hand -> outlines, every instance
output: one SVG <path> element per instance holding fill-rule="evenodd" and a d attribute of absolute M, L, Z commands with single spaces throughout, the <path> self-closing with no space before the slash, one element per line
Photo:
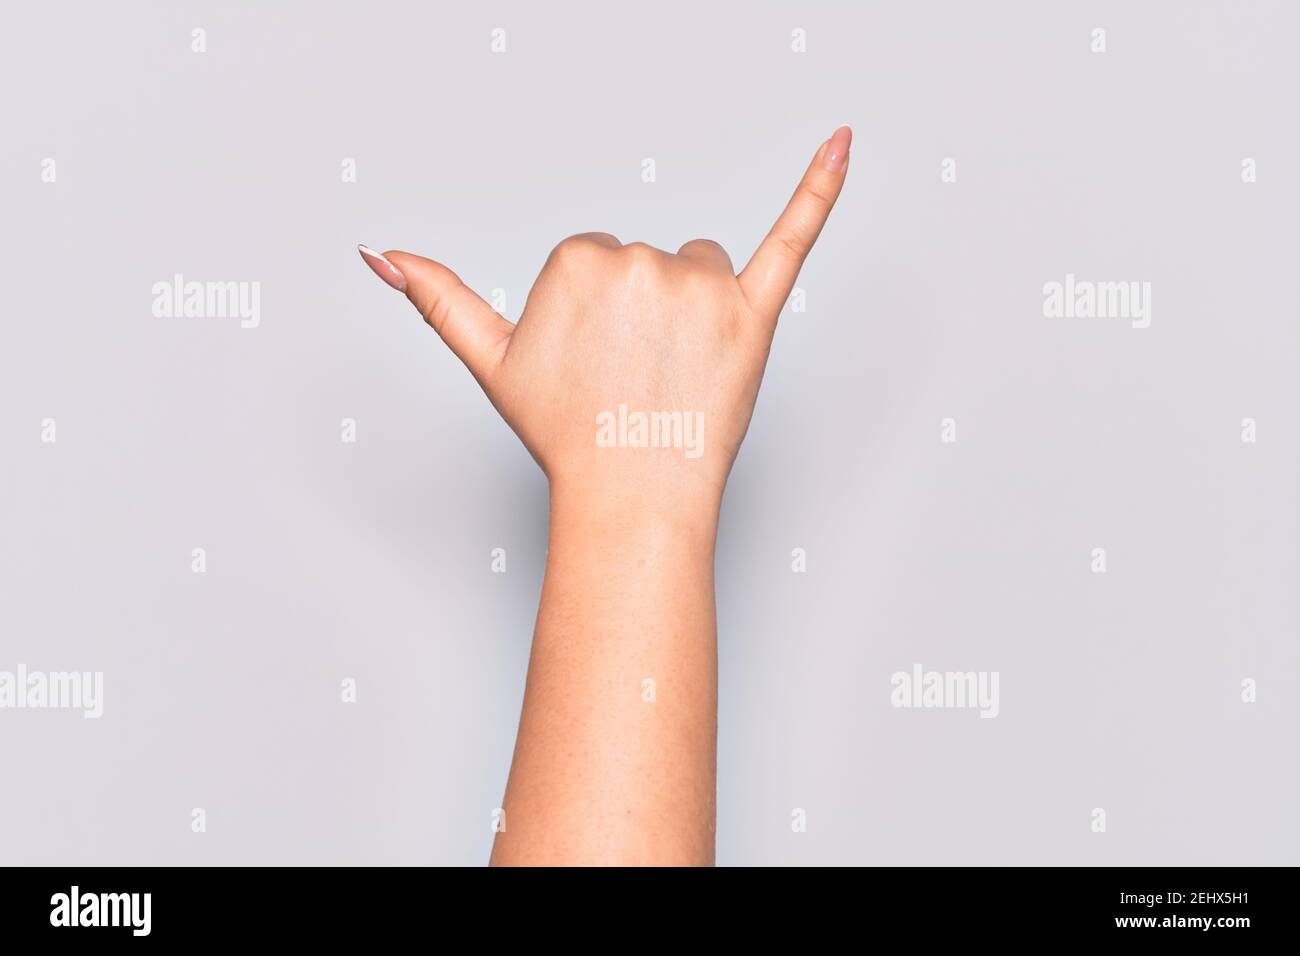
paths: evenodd
<path fill-rule="evenodd" d="M 845 180 L 852 131 L 842 126 L 821 146 L 784 212 L 739 277 L 723 247 L 707 239 L 692 240 L 672 255 L 640 243 L 622 244 L 608 233 L 588 233 L 566 239 L 553 250 L 532 289 L 517 326 L 503 318 L 444 265 L 403 251 L 377 253 L 361 246 L 362 257 L 381 278 L 405 294 L 469 370 L 548 476 L 553 492 L 596 504 L 702 508 L 716 516 L 725 482 L 750 421 L 778 316 Z"/>
<path fill-rule="evenodd" d="M 726 478 L 749 423 L 780 310 L 843 185 L 852 133 L 844 126 L 822 145 L 784 212 L 739 277 L 721 246 L 706 240 L 689 241 L 674 255 L 598 232 L 572 237 L 553 250 L 529 296 L 517 327 L 500 316 L 443 265 L 408 253 L 360 251 L 373 270 L 408 298 L 463 362 L 547 474 L 551 487 L 547 561 L 514 757 L 492 856 L 493 864 L 709 864 L 714 860 L 716 768 L 716 620 L 712 565 L 718 513 Z M 664 696 L 645 698 L 645 686 L 662 686 Z"/>

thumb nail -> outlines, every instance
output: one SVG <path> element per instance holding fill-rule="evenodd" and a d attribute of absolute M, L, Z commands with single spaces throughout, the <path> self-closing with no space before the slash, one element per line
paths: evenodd
<path fill-rule="evenodd" d="M 359 244 L 358 249 L 364 260 L 374 272 L 390 286 L 400 292 L 406 292 L 406 280 L 402 273 L 384 255 L 373 250 L 363 244 Z"/>

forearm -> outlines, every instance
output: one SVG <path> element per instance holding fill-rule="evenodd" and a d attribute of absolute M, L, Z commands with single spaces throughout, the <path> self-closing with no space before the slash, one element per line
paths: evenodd
<path fill-rule="evenodd" d="M 492 857 L 493 864 L 708 864 L 713 862 L 716 755 L 716 634 L 713 574 L 716 509 L 649 505 L 642 502 L 595 503 L 590 495 L 553 493 L 549 551 L 517 742 L 504 804 L 506 829 L 498 834 Z"/>
<path fill-rule="evenodd" d="M 852 131 L 842 126 L 822 143 L 785 209 L 740 274 L 718 242 L 693 238 L 673 254 L 598 231 L 571 236 L 552 249 L 514 326 L 441 263 L 405 252 L 358 248 L 371 270 L 404 295 L 463 362 L 552 482 L 550 546 L 517 742 L 492 859 L 494 863 L 709 863 L 713 861 L 716 775 L 716 648 L 713 559 L 721 492 L 749 424 L 781 311 L 844 183 Z"/>

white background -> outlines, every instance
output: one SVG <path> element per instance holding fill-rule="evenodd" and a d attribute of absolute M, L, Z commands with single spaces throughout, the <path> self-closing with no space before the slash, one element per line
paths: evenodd
<path fill-rule="evenodd" d="M 8 9 L 0 41 L 4 310 L 0 372 L 0 669 L 104 671 L 104 714 L 0 709 L 0 863 L 484 863 L 508 768 L 545 552 L 545 480 L 437 336 L 356 257 L 356 242 L 442 258 L 484 296 L 501 287 L 513 320 L 549 249 L 566 234 L 597 229 L 671 249 L 698 235 L 719 239 L 742 264 L 779 211 L 812 153 L 840 122 L 856 129 L 848 185 L 800 280 L 808 311 L 783 315 L 759 404 L 724 505 L 717 564 L 720 648 L 719 863 L 1297 863 L 1298 532 L 1296 6 L 1289 4 L 373 4 L 21 4 Z M 892 709 L 889 676 L 912 667 L 1000 672 L 1000 715 Z M 1085 280 L 1152 282 L 1152 322 L 1044 318 L 1042 286 L 1070 272 Z M 261 282 L 261 321 L 154 318 L 151 287 L 178 272 L 192 280 Z M 357 444 L 340 442 L 340 419 L 357 420 Z M 192 548 L 206 548 L 207 574 L 190 573 Z M 357 680 L 358 703 L 340 702 L 342 679 Z M 57 443 L 40 442 L 42 418 L 57 420 Z M 1241 702 L 1242 679 L 1258 681 L 1258 703 Z M 807 549 L 807 573 L 791 573 L 793 548 Z M 193 28 L 207 30 L 207 53 L 190 52 Z M 1244 417 L 1257 419 L 1258 442 L 1240 441 Z M 508 573 L 490 572 L 496 547 L 508 550 Z M 1106 548 L 1108 573 L 1090 572 L 1095 547 Z M 951 417 L 959 441 L 940 443 L 940 420 Z M 1243 158 L 1256 159 L 1258 183 L 1241 182 Z M 506 29 L 507 53 L 489 52 L 495 27 Z M 957 182 L 940 182 L 943 158 L 957 160 Z M 1106 29 L 1107 53 L 1091 53 L 1094 27 Z M 206 809 L 207 833 L 190 831 L 194 807 Z M 807 30 L 807 53 L 791 52 L 793 29 Z M 41 182 L 42 159 L 56 160 L 57 182 Z M 1093 808 L 1105 808 L 1107 832 L 1091 832 Z"/>

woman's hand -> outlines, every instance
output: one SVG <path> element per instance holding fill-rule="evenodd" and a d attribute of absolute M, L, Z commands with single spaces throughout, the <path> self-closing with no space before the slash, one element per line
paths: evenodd
<path fill-rule="evenodd" d="M 518 737 L 492 857 L 493 864 L 705 864 L 713 862 L 716 771 L 716 650 L 713 561 L 718 513 L 725 481 L 750 420 L 779 312 L 843 185 L 851 133 L 843 126 L 820 149 L 783 214 L 739 277 L 721 247 L 704 239 L 688 242 L 674 255 L 598 232 L 574 237 L 557 246 L 537 279 L 517 327 L 498 315 L 443 265 L 408 253 L 361 251 L 376 273 L 405 294 L 469 369 L 550 478 L 551 506 L 547 562 Z"/>
<path fill-rule="evenodd" d="M 616 505 L 630 495 L 644 505 L 649 494 L 680 507 L 685 501 L 716 510 L 731 466 L 748 427 L 778 316 L 844 182 L 852 132 L 842 126 L 818 151 L 790 203 L 739 277 L 724 249 L 708 239 L 692 240 L 672 255 L 640 243 L 622 244 L 608 233 L 587 233 L 566 239 L 553 250 L 534 285 L 517 326 L 503 318 L 444 265 L 406 252 L 374 253 L 362 246 L 363 257 L 380 276 L 404 293 L 468 368 L 561 494 L 579 494 Z"/>

